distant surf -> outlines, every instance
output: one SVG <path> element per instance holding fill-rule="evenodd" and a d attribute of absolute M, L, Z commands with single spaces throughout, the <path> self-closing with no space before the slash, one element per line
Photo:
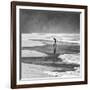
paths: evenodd
<path fill-rule="evenodd" d="M 78 44 L 79 46 L 80 42 L 80 34 L 69 34 L 63 33 L 59 34 L 45 33 L 34 33 L 26 34 L 22 33 L 21 35 L 22 39 L 22 47 L 35 46 L 42 46 L 46 44 L 41 42 L 40 41 L 40 40 L 44 40 L 42 41 L 47 40 L 53 42 L 53 37 L 55 37 L 56 38 L 58 42 L 69 43 L 74 44 Z M 37 41 L 35 41 L 36 39 Z M 38 40 L 39 40 L 39 41 L 38 41 Z"/>

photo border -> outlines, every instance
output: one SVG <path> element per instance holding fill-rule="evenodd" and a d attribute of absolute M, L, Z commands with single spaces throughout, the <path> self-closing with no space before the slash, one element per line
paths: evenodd
<path fill-rule="evenodd" d="M 87 64 L 88 66 L 87 61 L 87 18 L 88 20 L 87 16 L 88 18 L 87 13 L 87 6 L 81 5 L 76 5 L 60 4 L 44 3 L 40 3 L 28 2 L 12 1 L 11 4 L 11 87 L 12 89 L 17 88 L 24 88 L 37 87 L 41 87 L 56 86 L 61 86 L 70 85 L 74 85 L 87 84 L 88 82 L 87 78 L 88 80 L 87 67 L 88 67 Z M 16 65 L 17 67 L 16 63 L 17 65 L 16 60 L 17 59 L 16 54 L 17 52 L 16 51 L 17 47 L 16 49 L 16 35 L 17 37 L 16 32 L 16 6 L 34 6 L 45 7 L 60 8 L 70 8 L 81 9 L 85 10 L 84 15 L 84 22 L 85 20 L 84 24 L 85 22 L 84 31 L 85 34 L 84 37 L 85 35 L 84 40 L 84 48 L 85 46 L 84 51 L 85 51 L 84 53 L 85 55 L 84 62 L 85 60 L 84 64 L 85 62 L 84 67 L 85 65 L 84 70 L 84 81 L 67 82 L 60 82 L 48 83 L 28 84 L 17 85 L 17 78 L 16 80 L 17 76 L 17 71 L 16 67 L 17 69 Z"/>

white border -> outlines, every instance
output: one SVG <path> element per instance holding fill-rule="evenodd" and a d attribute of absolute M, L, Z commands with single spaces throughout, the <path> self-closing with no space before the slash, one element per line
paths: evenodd
<path fill-rule="evenodd" d="M 17 43 L 16 48 L 16 54 L 17 52 L 16 57 L 17 57 L 16 62 L 16 66 L 17 64 L 16 69 L 17 72 L 16 77 L 16 82 L 18 85 L 23 84 L 31 84 L 40 83 L 44 83 L 59 82 L 71 82 L 80 81 L 84 81 L 84 36 L 85 38 L 84 33 L 84 9 L 78 9 L 64 8 L 58 8 L 44 7 L 40 7 L 32 6 L 34 7 L 30 6 L 16 6 L 16 45 Z M 81 58 L 80 56 L 81 64 L 80 68 L 81 70 L 81 75 L 80 76 L 82 77 L 76 78 L 70 78 L 72 79 L 68 78 L 70 79 L 64 78 L 57 79 L 59 78 L 52 79 L 48 78 L 45 80 L 36 80 L 38 81 L 34 80 L 29 79 L 31 80 L 19 80 L 20 73 L 19 68 L 19 43 L 20 45 L 19 37 L 20 33 L 19 26 L 19 9 L 28 9 L 43 10 L 58 11 L 64 11 L 77 12 L 81 12 L 80 17 L 80 54 Z"/>

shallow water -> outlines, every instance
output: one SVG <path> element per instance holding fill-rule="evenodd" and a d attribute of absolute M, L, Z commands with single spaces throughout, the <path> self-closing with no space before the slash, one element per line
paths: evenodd
<path fill-rule="evenodd" d="M 61 77 L 61 73 L 63 78 L 63 76 L 66 77 L 65 74 L 65 73 L 70 72 L 67 76 L 71 76 L 70 77 L 73 75 L 76 76 L 78 75 L 79 77 L 80 71 L 79 72 L 75 72 L 80 68 L 80 64 L 77 63 L 79 62 L 74 62 L 74 64 L 72 60 L 74 59 L 71 59 L 71 61 L 68 57 L 66 57 L 66 56 L 66 54 L 64 59 L 62 58 L 59 57 L 62 55 L 58 54 L 54 55 L 50 53 L 48 56 L 40 57 L 42 56 L 38 57 L 33 57 L 33 54 L 32 57 L 22 57 L 21 59 L 22 69 L 21 67 L 22 76 L 20 77 L 25 78 L 36 78 L 51 77 Z M 77 55 L 78 54 L 75 54 L 76 57 Z M 78 59 L 77 61 L 79 61 L 79 58 Z M 74 58 L 75 60 L 75 57 L 73 57 Z M 73 73 L 72 75 L 70 74 Z M 35 74 L 37 75 L 32 75 Z M 68 53 L 67 55 L 69 55 Z M 74 54 L 72 55 L 74 56 Z M 66 58 L 68 58 L 67 59 L 65 59 Z M 33 67 L 34 65 L 34 69 Z M 79 57 L 79 54 L 78 56 Z M 69 60 L 67 60 L 68 59 L 69 59 Z"/>
<path fill-rule="evenodd" d="M 74 43 L 57 42 L 58 44 L 57 43 L 56 53 L 54 53 L 52 42 L 52 41 L 47 40 L 44 38 L 45 40 L 39 39 L 41 38 L 37 39 L 31 40 L 28 38 L 28 41 L 24 39 L 23 38 L 24 42 L 24 43 L 21 48 L 21 60 L 20 58 L 21 64 L 21 78 L 36 78 L 53 77 L 67 77 L 69 78 L 74 76 L 75 77 L 81 76 L 80 75 L 80 53 L 79 55 L 80 51 L 80 45 L 75 43 L 73 44 Z M 29 44 L 25 44 L 26 41 Z M 29 43 L 32 42 L 32 44 Z M 30 36 L 28 35 L 29 38 Z"/>

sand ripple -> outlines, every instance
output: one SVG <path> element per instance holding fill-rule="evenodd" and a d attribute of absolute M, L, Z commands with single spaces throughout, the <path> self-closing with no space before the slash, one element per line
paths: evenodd
<path fill-rule="evenodd" d="M 21 55 L 21 57 L 46 57 L 48 55 L 46 54 L 38 51 L 32 50 L 22 50 Z"/>

